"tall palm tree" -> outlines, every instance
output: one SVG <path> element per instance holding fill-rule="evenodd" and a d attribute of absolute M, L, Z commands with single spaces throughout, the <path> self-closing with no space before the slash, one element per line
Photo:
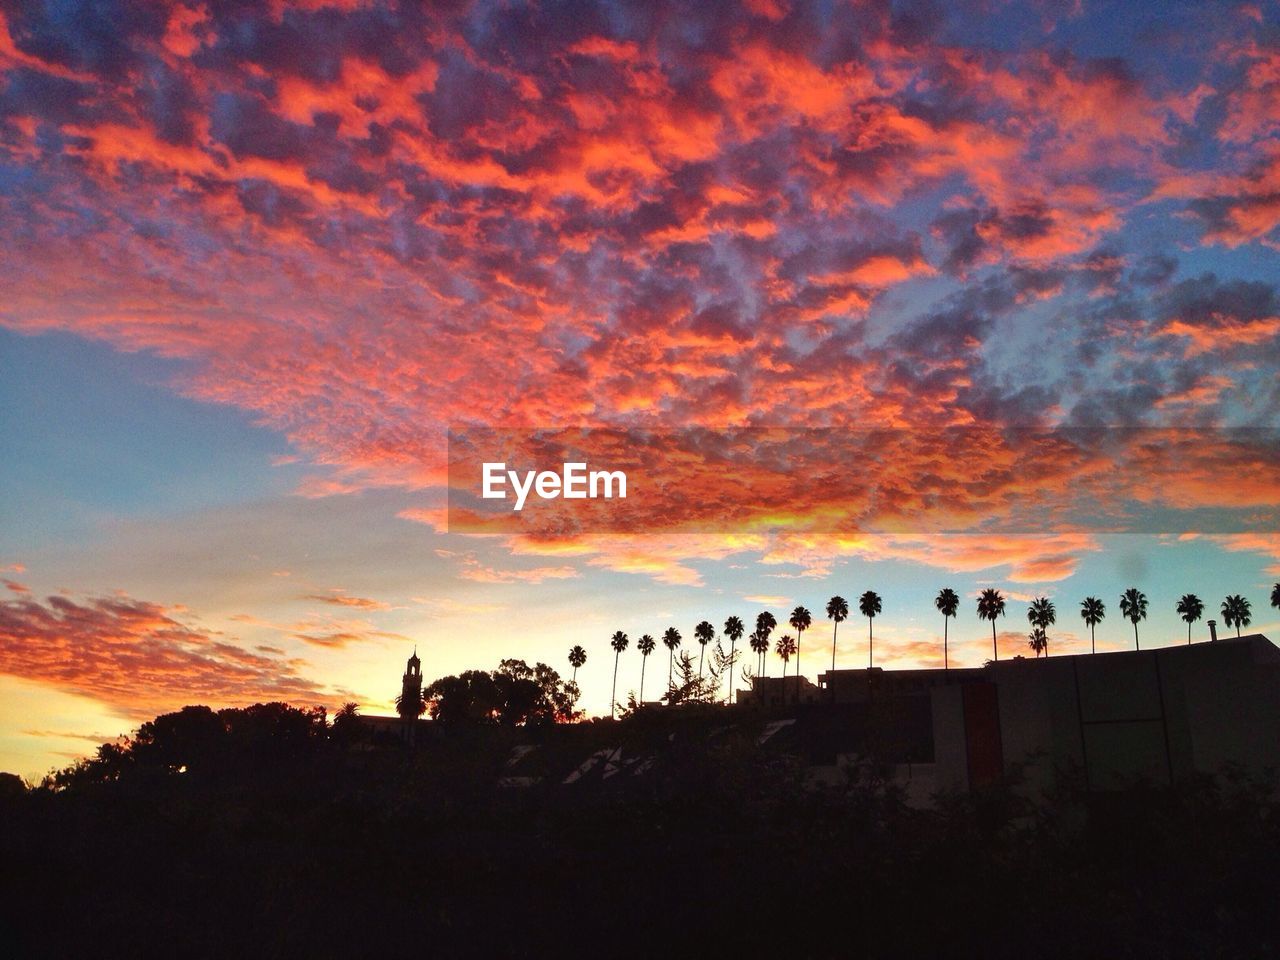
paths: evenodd
<path fill-rule="evenodd" d="M 847 602 L 842 596 L 832 596 L 826 606 L 827 617 L 833 621 L 832 669 L 834 672 L 836 665 L 836 648 L 838 624 L 848 618 L 849 609 Z"/>
<path fill-rule="evenodd" d="M 734 654 L 737 641 L 741 639 L 745 630 L 742 620 L 736 616 L 731 616 L 725 620 L 724 633 L 731 641 L 729 671 L 728 702 L 732 703 Z"/>
<path fill-rule="evenodd" d="M 1082 618 L 1091 631 L 1091 652 L 1096 654 L 1096 626 L 1105 618 L 1105 604 L 1100 599 L 1093 597 L 1087 597 L 1081 604 L 1080 613 Z"/>
<path fill-rule="evenodd" d="M 769 650 L 769 642 L 768 637 L 763 635 L 757 629 L 749 636 L 749 644 L 751 648 L 757 655 L 757 665 L 761 676 L 765 676 L 767 673 L 766 661 Z"/>
<path fill-rule="evenodd" d="M 656 650 L 656 641 L 651 635 L 645 634 L 637 641 L 637 648 L 642 655 L 642 677 L 640 687 L 639 703 L 642 705 L 644 701 L 644 696 L 643 698 L 645 674 L 648 656 Z"/>
<path fill-rule="evenodd" d="M 1225 625 L 1229 627 L 1234 626 L 1239 637 L 1241 627 L 1251 625 L 1251 605 L 1248 599 L 1240 595 L 1231 595 L 1225 598 L 1221 606 L 1221 611 Z"/>
<path fill-rule="evenodd" d="M 699 666 L 699 678 L 703 673 L 703 661 L 706 645 L 714 638 L 715 634 L 713 625 L 709 622 L 705 620 L 697 624 L 694 631 L 695 637 L 700 645 Z"/>
<path fill-rule="evenodd" d="M 1139 621 L 1146 618 L 1148 606 L 1148 601 L 1146 595 L 1131 587 L 1125 591 L 1120 600 L 1121 613 L 1133 623 L 1135 636 L 1135 649 L 1140 649 L 1137 626 Z"/>
<path fill-rule="evenodd" d="M 797 632 L 795 644 L 795 655 L 797 662 L 796 680 L 797 702 L 799 704 L 800 694 L 800 643 L 803 631 L 811 625 L 811 614 L 804 606 L 798 606 L 793 610 L 788 622 Z"/>
<path fill-rule="evenodd" d="M 882 608 L 881 599 L 874 591 L 867 590 L 859 599 L 859 608 L 862 615 L 868 618 L 869 638 L 869 670 L 873 665 L 873 636 L 872 625 L 874 617 L 880 613 Z"/>
<path fill-rule="evenodd" d="M 576 674 L 578 669 L 586 663 L 587 659 L 587 655 L 585 650 L 581 645 L 576 645 L 571 648 L 568 659 L 573 669 L 572 682 L 576 684 Z"/>
<path fill-rule="evenodd" d="M 959 598 L 955 591 L 950 588 L 942 588 L 935 599 L 935 607 L 944 615 L 944 671 L 949 670 L 948 638 L 948 632 L 947 628 L 949 619 L 957 615 L 959 603 Z"/>
<path fill-rule="evenodd" d="M 610 644 L 615 653 L 615 668 L 613 674 L 613 685 L 611 695 L 611 719 L 614 717 L 616 704 L 616 681 L 620 654 L 627 649 L 629 642 L 628 636 L 623 631 L 618 631 L 611 637 Z"/>
<path fill-rule="evenodd" d="M 673 689 L 673 671 L 674 653 L 676 649 L 680 647 L 682 639 L 681 635 L 675 627 L 668 627 L 663 635 L 663 644 L 669 649 L 669 667 L 668 690 Z"/>
<path fill-rule="evenodd" d="M 775 617 L 768 611 L 759 613 L 756 619 L 756 632 L 760 635 L 763 645 L 766 654 L 763 661 L 764 667 L 764 673 L 767 674 L 767 656 L 769 641 L 772 631 L 776 628 L 777 622 Z"/>
<path fill-rule="evenodd" d="M 1191 644 L 1191 628 L 1193 623 L 1200 620 L 1204 610 L 1203 602 L 1195 594 L 1184 594 L 1177 603 L 1176 611 L 1188 626 L 1188 644 Z"/>
<path fill-rule="evenodd" d="M 1040 646 L 1033 644 L 1038 658 L 1042 650 L 1047 657 L 1048 644 L 1046 628 L 1056 622 L 1056 611 L 1053 603 L 1047 597 L 1040 597 L 1034 599 L 1029 606 L 1027 613 L 1029 623 L 1039 631 L 1039 636 L 1035 638 Z"/>
<path fill-rule="evenodd" d="M 982 619 L 989 620 L 992 625 L 993 649 L 993 659 L 998 661 L 998 650 L 996 640 L 995 622 L 997 617 L 1005 615 L 1005 601 L 1001 593 L 993 588 L 984 588 L 978 599 L 977 608 L 978 616 Z"/>
<path fill-rule="evenodd" d="M 784 634 L 778 639 L 775 649 L 776 654 L 782 659 L 784 665 L 783 672 L 783 677 L 785 681 L 787 666 L 790 659 L 797 651 L 797 644 L 795 639 L 789 635 Z"/>

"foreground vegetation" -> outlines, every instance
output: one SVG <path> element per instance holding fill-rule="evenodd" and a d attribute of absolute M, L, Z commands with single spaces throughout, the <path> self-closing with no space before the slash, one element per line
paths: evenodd
<path fill-rule="evenodd" d="M 933 810 L 912 809 L 870 769 L 836 788 L 810 784 L 801 758 L 759 748 L 755 735 L 725 729 L 720 711 L 696 703 L 681 711 L 636 712 L 623 721 L 517 727 L 495 724 L 442 724 L 414 750 L 367 737 L 352 718 L 330 725 L 322 715 L 274 704 L 233 712 L 191 708 L 156 720 L 132 742 L 37 788 L 0 790 L 0 956 L 364 956 L 406 952 L 440 956 L 714 956 L 1264 957 L 1280 950 L 1272 920 L 1280 858 L 1280 810 L 1271 787 L 1229 778 L 1091 797 L 1069 787 L 1033 803 L 1011 781 L 977 796 L 942 796 Z M 640 775 L 566 785 L 561 777 L 503 787 L 516 743 L 579 758 L 628 736 L 664 746 L 663 761 Z"/>

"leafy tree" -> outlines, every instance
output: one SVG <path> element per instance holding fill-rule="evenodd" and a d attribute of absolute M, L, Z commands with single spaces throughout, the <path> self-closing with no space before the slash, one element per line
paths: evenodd
<path fill-rule="evenodd" d="M 584 648 L 579 645 L 574 645 L 571 649 L 569 653 L 568 659 L 573 671 L 571 682 L 576 685 L 576 676 L 577 670 L 587 662 L 587 654 Z"/>
<path fill-rule="evenodd" d="M 977 614 L 982 619 L 989 620 L 992 625 L 993 649 L 993 660 L 998 661 L 998 653 L 995 624 L 996 619 L 1005 614 L 1005 600 L 1000 592 L 993 588 L 984 588 L 977 601 Z"/>
<path fill-rule="evenodd" d="M 682 637 L 679 631 L 674 627 L 669 627 L 664 631 L 662 642 L 669 652 L 669 666 L 668 687 L 670 688 L 673 682 L 674 656 L 676 651 L 680 646 L 682 641 Z"/>
<path fill-rule="evenodd" d="M 1046 628 L 1056 622 L 1056 611 L 1053 602 L 1045 597 L 1037 597 L 1031 602 L 1028 608 L 1027 615 L 1029 622 L 1039 634 L 1032 633 L 1040 646 L 1033 645 L 1038 658 L 1042 652 L 1047 656 L 1048 644 Z"/>
<path fill-rule="evenodd" d="M 944 671 L 949 669 L 948 636 L 947 628 L 949 619 L 957 615 L 959 604 L 959 596 L 952 588 L 942 588 L 935 599 L 935 607 L 944 615 Z"/>
<path fill-rule="evenodd" d="M 741 619 L 736 616 L 731 616 L 726 619 L 724 626 L 724 634 L 731 639 L 728 690 L 728 702 L 732 703 L 733 687 L 733 664 L 736 660 L 736 644 L 743 636 L 745 628 Z"/>
<path fill-rule="evenodd" d="M 713 625 L 709 622 L 705 620 L 697 624 L 694 631 L 695 638 L 700 645 L 699 666 L 699 670 L 701 675 L 706 645 L 715 637 L 715 633 Z"/>
<path fill-rule="evenodd" d="M 1225 625 L 1229 627 L 1234 626 L 1238 637 L 1240 637 L 1240 627 L 1251 625 L 1251 605 L 1248 599 L 1240 595 L 1230 595 L 1223 600 L 1221 607 L 1221 612 Z"/>
<path fill-rule="evenodd" d="M 1139 621 L 1146 618 L 1148 607 L 1148 601 L 1146 595 L 1131 587 L 1122 594 L 1120 601 L 1121 614 L 1133 623 L 1135 636 L 1135 649 L 1140 649 L 1137 626 Z"/>
<path fill-rule="evenodd" d="M 1191 630 L 1192 624 L 1200 620 L 1204 610 L 1204 603 L 1195 594 L 1184 594 L 1177 603 L 1176 611 L 1187 624 L 1188 645 L 1191 643 Z"/>
<path fill-rule="evenodd" d="M 873 591 L 868 590 L 859 597 L 859 607 L 861 614 L 868 618 L 869 638 L 869 670 L 873 667 L 874 660 L 873 655 L 873 635 L 872 626 L 874 617 L 881 612 L 881 598 Z"/>
<path fill-rule="evenodd" d="M 675 681 L 667 693 L 665 698 L 670 705 L 692 704 L 710 704 L 717 701 L 720 678 L 720 667 L 715 656 L 704 675 L 694 669 L 693 660 L 689 653 L 683 651 L 676 657 Z"/>
<path fill-rule="evenodd" d="M 498 724 L 506 726 L 539 726 L 571 721 L 579 716 L 574 709 L 577 697 L 576 683 L 563 681 L 557 671 L 542 662 L 532 667 L 522 660 L 503 659 L 495 671 L 470 670 L 459 675 L 440 678 L 426 688 L 425 692 L 432 718 L 446 724 Z"/>
<path fill-rule="evenodd" d="M 656 648 L 656 642 L 651 635 L 645 634 L 637 641 L 637 648 L 642 656 L 642 673 L 639 702 L 643 705 L 644 699 L 643 694 L 644 690 L 645 672 L 648 657 Z"/>
<path fill-rule="evenodd" d="M 613 684 L 611 694 L 611 718 L 615 715 L 616 699 L 616 683 L 618 664 L 621 652 L 625 651 L 629 644 L 629 639 L 625 633 L 617 630 L 611 638 L 610 644 L 615 653 L 615 667 L 613 677 Z"/>
<path fill-rule="evenodd" d="M 1080 614 L 1085 623 L 1090 627 L 1091 635 L 1091 652 L 1096 654 L 1096 626 L 1105 618 L 1105 604 L 1100 599 L 1093 597 L 1087 597 L 1081 602 Z"/>
<path fill-rule="evenodd" d="M 826 614 L 833 623 L 832 670 L 836 669 L 836 652 L 838 624 L 848 618 L 849 610 L 847 602 L 843 597 L 836 595 L 829 600 L 826 606 Z"/>

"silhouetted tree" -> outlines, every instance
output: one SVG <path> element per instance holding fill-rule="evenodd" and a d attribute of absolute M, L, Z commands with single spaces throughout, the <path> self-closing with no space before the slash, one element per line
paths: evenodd
<path fill-rule="evenodd" d="M 1140 649 L 1137 626 L 1139 621 L 1146 618 L 1148 606 L 1147 596 L 1132 586 L 1123 593 L 1120 600 L 1120 612 L 1133 623 L 1135 638 L 1135 649 Z"/>
<path fill-rule="evenodd" d="M 587 662 L 587 654 L 584 648 L 579 645 L 574 645 L 571 649 L 569 653 L 568 659 L 573 671 L 571 682 L 576 685 L 576 676 L 577 670 Z"/>
<path fill-rule="evenodd" d="M 680 647 L 682 639 L 680 632 L 674 627 L 669 627 L 664 631 L 663 638 L 663 643 L 669 651 L 669 668 L 668 687 L 670 688 L 673 682 L 674 655 L 676 650 Z"/>
<path fill-rule="evenodd" d="M 977 601 L 977 614 L 982 619 L 989 620 L 992 625 L 993 649 L 993 660 L 998 661 L 998 650 L 996 636 L 995 622 L 997 617 L 1005 615 L 1005 601 L 1001 593 L 993 588 L 984 588 Z"/>
<path fill-rule="evenodd" d="M 1081 602 L 1080 614 L 1085 623 L 1090 627 L 1091 635 L 1091 653 L 1096 653 L 1096 626 L 1105 618 L 1105 604 L 1100 599 L 1093 597 L 1087 597 Z"/>
<path fill-rule="evenodd" d="M 762 660 L 762 674 L 767 676 L 767 655 L 770 637 L 777 624 L 776 619 L 770 612 L 765 611 L 757 615 L 756 624 L 756 632 L 760 636 L 766 655 Z"/>
<path fill-rule="evenodd" d="M 935 607 L 944 615 L 944 671 L 949 670 L 948 633 L 947 627 L 949 619 L 957 615 L 960 599 L 954 590 L 950 588 L 942 588 L 935 599 Z"/>
<path fill-rule="evenodd" d="M 1280 609 L 1280 581 L 1273 586 L 1270 597 L 1270 604 L 1273 608 Z"/>
<path fill-rule="evenodd" d="M 1241 626 L 1248 626 L 1251 622 L 1251 605 L 1248 599 L 1240 595 L 1230 595 L 1225 598 L 1220 608 L 1225 625 L 1229 627 L 1235 626 L 1238 638 Z"/>
<path fill-rule="evenodd" d="M 610 644 L 615 653 L 615 666 L 611 696 L 611 718 L 615 716 L 616 700 L 616 680 L 619 660 L 621 652 L 625 651 L 629 643 L 629 639 L 625 633 L 617 630 L 610 640 Z"/>
<path fill-rule="evenodd" d="M 874 619 L 881 611 L 881 598 L 873 591 L 868 590 L 859 597 L 859 607 L 861 614 L 868 618 L 869 640 L 869 670 L 874 666 L 873 652 L 874 648 L 872 623 Z"/>
<path fill-rule="evenodd" d="M 782 660 L 784 665 L 783 674 L 784 681 L 786 674 L 787 666 L 791 657 L 795 654 L 797 645 L 795 639 L 789 635 L 784 634 L 780 637 L 775 646 L 775 652 Z"/>
<path fill-rule="evenodd" d="M 332 726 L 332 736 L 335 741 L 344 744 L 352 744 L 362 739 L 363 729 L 359 715 L 357 702 L 346 702 L 334 715 Z"/>
<path fill-rule="evenodd" d="M 1047 627 L 1056 622 L 1056 611 L 1053 603 L 1047 597 L 1037 597 L 1030 603 L 1027 613 L 1028 621 L 1039 632 L 1032 635 L 1039 645 L 1032 644 L 1039 658 L 1042 651 L 1047 657 L 1048 642 L 1047 637 Z"/>
<path fill-rule="evenodd" d="M 651 635 L 643 634 L 637 643 L 637 648 L 642 656 L 642 676 L 641 680 L 639 701 L 642 706 L 644 701 L 643 694 L 644 689 L 645 673 L 647 665 L 647 658 L 656 648 L 656 642 Z"/>
<path fill-rule="evenodd" d="M 761 674 L 761 676 L 765 676 L 766 670 L 764 665 L 769 649 L 769 641 L 767 636 L 762 636 L 758 630 L 752 633 L 749 638 L 749 642 L 750 648 L 757 654 L 757 667 Z"/>
<path fill-rule="evenodd" d="M 733 665 L 736 661 L 736 642 L 741 639 L 745 630 L 742 620 L 736 616 L 731 616 L 726 619 L 724 626 L 724 633 L 731 641 L 729 665 L 728 702 L 732 703 L 733 673 Z"/>
<path fill-rule="evenodd" d="M 1193 623 L 1200 620 L 1204 609 L 1203 602 L 1195 594 L 1184 594 L 1177 603 L 1176 611 L 1187 624 L 1188 645 L 1191 643 L 1191 628 Z"/>
<path fill-rule="evenodd" d="M 1038 659 L 1042 652 L 1047 653 L 1047 639 L 1045 630 L 1037 626 L 1035 626 L 1029 636 L 1029 645 L 1035 652 Z"/>
<path fill-rule="evenodd" d="M 832 670 L 836 669 L 836 652 L 838 624 L 848 618 L 849 609 L 847 602 L 843 597 L 836 595 L 829 600 L 826 607 L 826 614 L 833 623 Z"/>
<path fill-rule="evenodd" d="M 695 638 L 700 645 L 699 666 L 699 673 L 701 676 L 702 671 L 706 645 L 715 637 L 714 626 L 709 622 L 705 620 L 698 623 L 695 627 Z"/>
<path fill-rule="evenodd" d="M 796 682 L 797 702 L 799 704 L 800 694 L 800 643 L 803 631 L 811 625 L 811 614 L 804 606 L 798 606 L 793 610 L 788 622 L 797 632 L 796 643 L 794 652 L 797 662 Z"/>
<path fill-rule="evenodd" d="M 571 721 L 579 715 L 573 710 L 577 697 L 576 683 L 563 681 L 557 671 L 542 662 L 532 667 L 522 660 L 504 659 L 496 671 L 471 670 L 437 679 L 426 688 L 424 693 L 432 718 L 446 725 L 495 724 L 510 726 L 534 726 Z"/>

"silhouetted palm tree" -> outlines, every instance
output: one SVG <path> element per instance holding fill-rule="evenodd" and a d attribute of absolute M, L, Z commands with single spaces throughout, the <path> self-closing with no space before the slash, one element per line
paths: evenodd
<path fill-rule="evenodd" d="M 621 653 L 626 650 L 629 644 L 629 639 L 625 633 L 617 630 L 610 640 L 610 644 L 615 653 L 615 669 L 613 675 L 613 686 L 611 696 L 611 718 L 614 717 L 616 702 L 616 682 L 619 658 Z"/>
<path fill-rule="evenodd" d="M 775 650 L 776 654 L 781 658 L 784 664 L 783 677 L 785 681 L 787 665 L 791 657 L 796 653 L 797 647 L 795 639 L 789 635 L 783 634 L 776 643 Z"/>
<path fill-rule="evenodd" d="M 643 695 L 644 689 L 645 673 L 647 665 L 647 658 L 656 648 L 656 642 L 651 635 L 645 634 L 637 641 L 637 648 L 642 655 L 642 677 L 640 687 L 639 704 L 643 705 L 644 700 Z"/>
<path fill-rule="evenodd" d="M 868 618 L 869 638 L 869 669 L 873 668 L 873 634 L 872 625 L 874 617 L 882 611 L 881 598 L 873 591 L 868 590 L 859 597 L 859 608 L 862 615 Z"/>
<path fill-rule="evenodd" d="M 767 655 L 770 637 L 777 624 L 774 616 L 769 611 L 765 611 L 757 615 L 756 624 L 756 631 L 761 638 L 765 652 L 765 656 L 763 661 L 764 667 L 763 673 L 767 675 Z"/>
<path fill-rule="evenodd" d="M 1135 649 L 1140 649 L 1137 626 L 1139 621 L 1146 618 L 1148 603 L 1147 597 L 1135 588 L 1128 588 L 1120 598 L 1120 612 L 1133 623 L 1135 636 Z"/>
<path fill-rule="evenodd" d="M 827 617 L 833 621 L 832 669 L 834 672 L 836 665 L 836 652 L 838 624 L 848 618 L 849 609 L 847 602 L 843 597 L 837 595 L 832 597 L 828 602 L 826 608 Z"/>
<path fill-rule="evenodd" d="M 1188 644 L 1191 644 L 1191 628 L 1193 623 L 1200 620 L 1204 609 L 1203 602 L 1195 594 L 1186 594 L 1181 597 L 1176 606 L 1176 611 L 1188 626 Z"/>
<path fill-rule="evenodd" d="M 584 665 L 587 660 L 587 654 L 584 648 L 580 645 L 576 645 L 571 648 L 568 659 L 573 669 L 572 682 L 576 683 L 576 673 L 579 668 Z"/>
<path fill-rule="evenodd" d="M 741 639 L 745 630 L 743 623 L 739 617 L 731 616 L 725 620 L 724 629 L 724 634 L 730 638 L 731 642 L 729 669 L 728 702 L 732 702 L 733 669 L 734 665 L 734 651 L 736 647 L 736 642 Z"/>
<path fill-rule="evenodd" d="M 1096 626 L 1105 618 L 1105 605 L 1100 599 L 1093 597 L 1087 597 L 1081 604 L 1080 614 L 1085 623 L 1091 628 L 1091 652 L 1096 654 L 1096 637 L 1095 632 Z"/>
<path fill-rule="evenodd" d="M 751 648 L 757 655 L 758 667 L 761 676 L 765 676 L 767 672 L 766 660 L 769 649 L 769 641 L 767 636 L 762 636 L 758 630 L 752 633 L 749 638 L 749 644 Z"/>
<path fill-rule="evenodd" d="M 1047 627 L 1056 622 L 1056 611 L 1054 605 L 1048 598 L 1040 597 L 1033 600 L 1029 606 L 1027 613 L 1028 620 L 1038 631 L 1038 636 L 1032 635 L 1039 645 L 1032 644 L 1038 658 L 1042 650 L 1047 657 L 1048 642 L 1047 637 Z"/>
<path fill-rule="evenodd" d="M 949 618 L 957 615 L 959 603 L 959 598 L 955 591 L 950 588 L 942 588 L 935 600 L 935 606 L 944 616 L 944 671 L 949 670 L 948 635 L 947 627 Z"/>
<path fill-rule="evenodd" d="M 977 608 L 978 616 L 982 619 L 990 620 L 992 625 L 993 647 L 993 659 L 998 661 L 998 653 L 995 624 L 996 618 L 1005 614 L 1005 600 L 999 591 L 993 588 L 984 588 L 978 599 Z"/>
<path fill-rule="evenodd" d="M 1280 581 L 1273 586 L 1273 589 L 1270 596 L 1270 603 L 1272 607 L 1280 609 Z"/>
<path fill-rule="evenodd" d="M 1221 612 L 1225 623 L 1227 627 L 1235 626 L 1238 638 L 1241 626 L 1248 626 L 1251 622 L 1251 605 L 1249 600 L 1240 595 L 1231 595 L 1225 598 L 1221 606 Z"/>
<path fill-rule="evenodd" d="M 804 630 L 811 626 L 811 614 L 804 606 L 797 606 L 792 612 L 789 622 L 792 627 L 798 631 L 795 643 L 795 655 L 797 662 L 796 684 L 797 704 L 800 698 L 800 642 Z"/>
<path fill-rule="evenodd" d="M 704 620 L 697 624 L 694 631 L 695 637 L 700 645 L 699 666 L 699 678 L 703 673 L 703 661 L 706 645 L 714 638 L 715 634 L 713 625 L 709 622 Z"/>
<path fill-rule="evenodd" d="M 1047 638 L 1045 630 L 1037 626 L 1032 631 L 1029 635 L 1029 645 L 1035 652 L 1038 659 L 1043 651 L 1047 656 Z"/>
<path fill-rule="evenodd" d="M 675 627 L 668 627 L 663 635 L 663 644 L 669 649 L 669 678 L 668 689 L 673 689 L 673 674 L 674 652 L 680 647 L 682 639 L 681 635 Z"/>

